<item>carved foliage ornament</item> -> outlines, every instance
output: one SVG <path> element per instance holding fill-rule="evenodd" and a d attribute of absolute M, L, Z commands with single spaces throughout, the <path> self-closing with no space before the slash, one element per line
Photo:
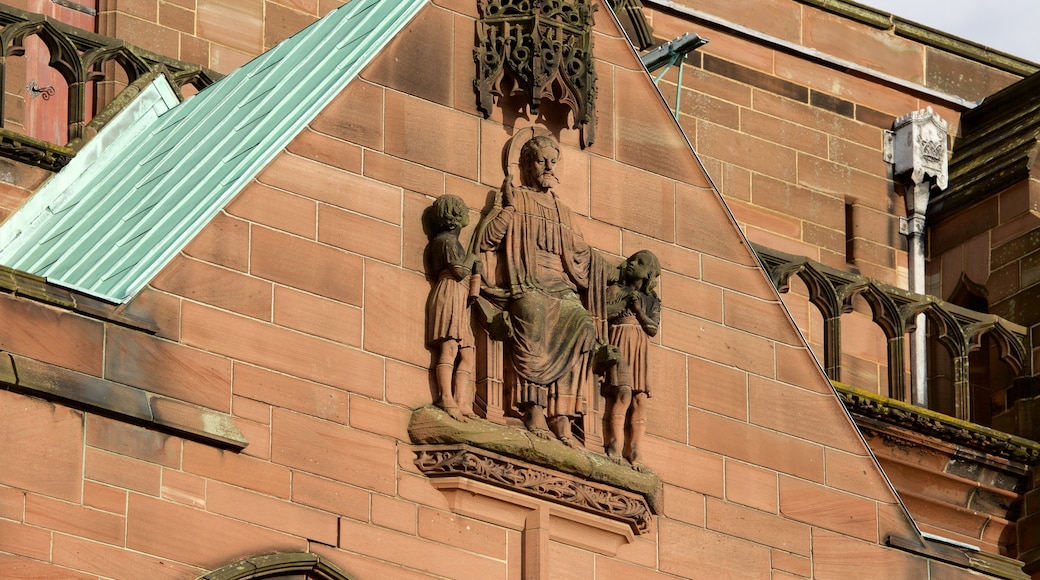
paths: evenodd
<path fill-rule="evenodd" d="M 650 529 L 651 511 L 645 500 L 638 496 L 617 491 L 613 488 L 559 476 L 550 471 L 503 457 L 486 454 L 474 449 L 454 446 L 445 448 L 431 447 L 417 449 L 415 463 L 420 470 L 429 477 L 462 476 L 624 522 L 629 524 L 636 534 L 646 533 Z"/>
<path fill-rule="evenodd" d="M 541 100 L 546 98 L 566 104 L 572 112 L 575 128 L 582 128 L 583 145 L 590 145 L 594 140 L 596 81 L 592 53 L 592 14 L 595 9 L 590 0 L 478 0 L 480 19 L 477 23 L 477 44 L 474 54 L 478 70 L 474 85 L 478 95 L 478 107 L 487 117 L 491 113 L 494 97 L 503 97 L 502 82 L 507 74 L 516 82 L 514 92 L 526 93 L 531 113 L 537 115 Z"/>

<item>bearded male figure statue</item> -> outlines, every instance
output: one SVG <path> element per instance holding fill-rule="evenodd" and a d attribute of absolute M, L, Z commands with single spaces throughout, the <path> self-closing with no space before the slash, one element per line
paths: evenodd
<path fill-rule="evenodd" d="M 500 207 L 493 208 L 477 229 L 481 251 L 498 251 L 504 257 L 506 277 L 500 288 L 505 310 L 512 324 L 512 334 L 505 342 L 516 377 L 514 401 L 528 430 L 543 438 L 555 437 L 568 445 L 577 448 L 571 425 L 585 414 L 587 397 L 592 395 L 593 380 L 591 358 L 596 347 L 600 320 L 604 320 L 603 297 L 610 266 L 586 244 L 568 207 L 560 201 L 554 188 L 558 183 L 554 170 L 560 155 L 559 145 L 549 136 L 535 136 L 522 145 L 519 159 L 521 186 L 514 185 L 514 175 L 507 175 L 501 189 Z"/>

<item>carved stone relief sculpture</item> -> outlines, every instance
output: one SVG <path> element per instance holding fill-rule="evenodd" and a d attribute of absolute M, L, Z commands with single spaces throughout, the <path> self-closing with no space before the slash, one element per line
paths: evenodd
<path fill-rule="evenodd" d="M 500 455 L 508 470 L 521 469 L 511 458 L 562 474 L 546 476 L 552 481 L 591 480 L 641 495 L 653 506 L 661 483 L 640 461 L 640 446 L 647 427 L 646 402 L 651 392 L 649 341 L 660 325 L 660 301 L 655 290 L 661 268 L 657 257 L 647 250 L 636 252 L 619 266 L 587 245 L 569 208 L 560 199 L 561 186 L 556 171 L 561 148 L 543 127 L 519 129 L 504 150 L 504 179 L 500 190 L 489 192 L 489 203 L 465 247 L 458 239 L 469 218 L 464 201 L 450 193 L 439 198 L 424 212 L 423 224 L 429 240 L 424 259 L 432 286 L 426 309 L 427 344 L 431 351 L 436 409 L 427 406 L 414 411 L 408 431 L 414 443 L 454 449 L 476 448 Z M 429 462 L 428 447 L 419 447 L 417 465 L 432 477 L 461 476 L 514 490 L 508 478 L 483 477 L 468 471 L 442 473 Z M 496 391 L 488 387 L 480 406 L 484 419 L 475 414 L 475 381 L 488 386 L 494 374 Z M 596 453 L 600 439 L 588 435 L 605 422 L 605 454 Z M 617 515 L 606 508 L 584 505 L 576 507 L 617 519 Z M 547 491 L 544 500 L 571 505 Z M 501 402 L 492 422 L 491 398 Z M 541 496 L 542 486 L 518 491 Z M 478 346 L 487 351 L 476 364 Z M 638 534 L 646 530 L 641 523 L 633 528 Z M 605 404 L 607 418 L 600 418 Z"/>
<path fill-rule="evenodd" d="M 423 214 L 423 225 L 429 239 L 424 256 L 425 267 L 435 282 L 428 299 L 426 314 L 426 341 L 433 354 L 435 380 L 438 397 L 436 404 L 458 421 L 476 417 L 472 407 L 475 393 L 474 378 L 475 357 L 473 331 L 471 326 L 470 303 L 479 288 L 479 276 L 476 272 L 477 255 L 466 252 L 459 240 L 460 230 L 469 223 L 468 208 L 460 197 L 448 194 L 438 198 Z"/>
<path fill-rule="evenodd" d="M 489 281 L 483 290 L 493 311 L 501 311 L 510 327 L 505 340 L 515 380 L 513 399 L 527 429 L 539 437 L 555 437 L 571 447 L 578 447 L 572 428 L 583 416 L 594 385 L 591 358 L 598 345 L 604 341 L 603 324 L 605 317 L 603 298 L 610 268 L 606 261 L 586 244 L 567 206 L 559 199 L 556 189 L 559 184 L 554 169 L 560 157 L 559 145 L 549 136 L 538 135 L 524 141 L 519 153 L 520 185 L 514 183 L 516 176 L 508 173 L 492 207 L 478 225 L 475 240 L 482 252 L 496 253 L 502 279 Z"/>
<path fill-rule="evenodd" d="M 650 397 L 649 337 L 656 336 L 660 323 L 660 301 L 655 290 L 660 271 L 660 262 L 654 254 L 641 249 L 618 266 L 618 280 L 608 288 L 607 313 L 609 320 L 609 353 L 598 366 L 604 367 L 603 394 L 606 400 L 605 452 L 615 462 L 629 461 L 638 471 L 647 469 L 640 461 L 640 445 L 646 430 L 646 399 Z"/>

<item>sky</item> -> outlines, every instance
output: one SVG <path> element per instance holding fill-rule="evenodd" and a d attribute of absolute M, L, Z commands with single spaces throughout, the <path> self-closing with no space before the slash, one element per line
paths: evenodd
<path fill-rule="evenodd" d="M 856 0 L 861 3 L 930 27 L 1040 64 L 1040 0 Z"/>

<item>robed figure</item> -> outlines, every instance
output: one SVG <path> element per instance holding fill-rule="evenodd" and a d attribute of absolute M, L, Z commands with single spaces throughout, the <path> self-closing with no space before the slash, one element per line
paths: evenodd
<path fill-rule="evenodd" d="M 558 182 L 554 172 L 560 153 L 558 144 L 548 136 L 536 136 L 525 142 L 520 152 L 521 185 L 514 184 L 514 176 L 507 175 L 495 207 L 487 214 L 477 231 L 481 251 L 498 251 L 500 260 L 504 260 L 505 279 L 497 290 L 511 330 L 506 340 L 508 354 L 517 380 L 513 398 L 527 428 L 536 435 L 548 438 L 553 435 L 568 445 L 576 446 L 571 425 L 584 415 L 587 398 L 593 394 L 592 354 L 605 341 L 604 290 L 612 267 L 586 244 L 568 207 L 561 202 L 554 189 Z"/>

